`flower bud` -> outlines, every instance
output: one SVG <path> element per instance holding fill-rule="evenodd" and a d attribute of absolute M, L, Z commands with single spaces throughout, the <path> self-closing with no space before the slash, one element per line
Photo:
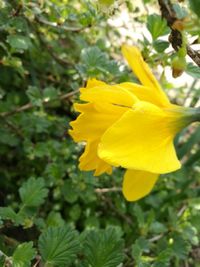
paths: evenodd
<path fill-rule="evenodd" d="M 175 56 L 172 61 L 172 76 L 175 78 L 179 77 L 183 73 L 186 68 L 186 61 L 184 57 L 181 57 Z"/>

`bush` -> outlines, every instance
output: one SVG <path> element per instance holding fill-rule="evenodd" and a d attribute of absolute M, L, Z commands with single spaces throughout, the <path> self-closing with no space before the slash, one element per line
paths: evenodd
<path fill-rule="evenodd" d="M 123 42 L 136 42 L 136 37 L 124 34 L 113 22 L 123 11 L 129 18 L 129 24 L 140 33 L 143 28 L 151 35 L 148 39 L 142 34 L 137 43 L 141 48 L 145 58 L 154 70 L 159 65 L 164 70 L 173 64 L 175 57 L 184 57 L 175 51 L 178 47 L 174 43 L 174 33 L 182 33 L 182 26 L 186 29 L 189 42 L 190 38 L 199 35 L 198 0 L 190 0 L 190 4 L 174 4 L 173 9 L 176 16 L 176 27 L 162 19 L 158 4 L 154 1 L 145 1 L 137 6 L 136 1 L 78 1 L 74 0 L 30 1 L 2 1 L 0 3 L 0 118 L 1 122 L 0 135 L 0 201 L 1 205 L 0 212 L 0 266 L 26 267 L 31 266 L 119 267 L 144 266 L 199 266 L 200 203 L 199 186 L 200 149 L 199 145 L 200 129 L 198 125 L 191 125 L 176 138 L 177 153 L 184 164 L 181 170 L 162 176 L 152 193 L 136 203 L 126 202 L 121 193 L 121 179 L 123 170 L 115 170 L 112 176 L 93 177 L 92 172 L 81 172 L 78 168 L 78 158 L 82 152 L 82 146 L 74 143 L 68 135 L 69 122 L 77 117 L 72 106 L 78 95 L 78 88 L 83 86 L 90 76 L 112 83 L 136 80 L 133 74 L 129 71 L 121 57 L 120 47 Z M 200 70 L 195 64 L 198 58 L 193 56 L 194 62 L 185 61 L 183 70 L 194 79 L 190 88 L 183 87 L 174 89 L 174 85 L 168 82 L 164 71 L 161 76 L 160 81 L 168 94 L 173 96 L 172 102 L 184 105 L 187 98 L 193 107 L 197 104 L 199 96 L 198 81 Z M 170 44 L 166 37 L 170 32 L 174 49 L 167 50 Z M 156 14 L 148 14 L 149 9 L 155 10 Z M 176 35 L 178 41 L 182 36 Z M 165 2 L 159 1 L 161 6 Z"/>

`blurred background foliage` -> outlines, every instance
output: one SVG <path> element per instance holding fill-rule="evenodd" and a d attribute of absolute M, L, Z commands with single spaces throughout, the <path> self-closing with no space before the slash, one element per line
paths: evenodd
<path fill-rule="evenodd" d="M 198 124 L 186 128 L 176 139 L 177 154 L 183 163 L 182 170 L 162 176 L 151 194 L 136 203 L 127 203 L 120 192 L 123 170 L 115 170 L 112 176 L 93 177 L 92 173 L 78 171 L 78 159 L 84 147 L 73 143 L 67 132 L 69 128 L 68 122 L 76 118 L 72 105 L 78 97 L 78 88 L 84 85 L 89 77 L 95 77 L 110 83 L 137 80 L 125 64 L 121 56 L 120 47 L 123 42 L 135 44 L 141 48 L 144 57 L 150 65 L 172 102 L 184 105 L 198 106 L 200 69 L 187 56 L 185 64 L 182 68 L 183 75 L 176 79 L 172 79 L 173 60 L 178 54 L 171 48 L 168 38 L 170 31 L 165 20 L 162 19 L 157 1 L 153 0 L 136 1 L 132 0 L 123 1 L 101 0 L 97 1 L 75 0 L 18 0 L 0 1 L 0 191 L 0 266 L 29 267 L 57 267 L 131 267 L 200 266 L 200 249 L 199 245 L 200 231 L 200 128 Z M 199 0 L 172 2 L 178 18 L 183 22 L 188 42 L 197 46 L 199 42 L 200 24 Z"/>

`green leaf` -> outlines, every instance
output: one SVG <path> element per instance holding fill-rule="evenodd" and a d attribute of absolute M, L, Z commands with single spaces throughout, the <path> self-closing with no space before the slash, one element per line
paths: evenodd
<path fill-rule="evenodd" d="M 158 234 L 163 233 L 167 231 L 167 229 L 165 225 L 157 221 L 154 221 L 150 226 L 150 231 L 156 234 Z"/>
<path fill-rule="evenodd" d="M 170 42 L 159 40 L 155 40 L 153 43 L 153 45 L 156 51 L 160 53 L 164 52 L 167 47 L 168 49 L 169 43 Z"/>
<path fill-rule="evenodd" d="M 162 16 L 155 14 L 151 14 L 153 15 L 148 16 L 147 23 L 147 27 L 152 36 L 153 40 L 155 40 L 160 36 L 167 35 L 165 34 L 169 33 L 169 29 L 165 20 L 160 17 Z"/>
<path fill-rule="evenodd" d="M 194 65 L 193 63 L 189 63 L 186 68 L 186 73 L 190 75 L 195 78 L 198 78 L 199 80 L 200 76 L 200 69 L 199 67 Z"/>
<path fill-rule="evenodd" d="M 53 87 L 46 87 L 43 92 L 43 98 L 45 102 L 47 102 L 51 100 L 54 100 L 58 98 L 58 94 L 57 90 Z"/>
<path fill-rule="evenodd" d="M 45 186 L 44 180 L 45 179 L 41 178 L 36 179 L 32 177 L 27 181 L 25 182 L 19 190 L 20 197 L 24 205 L 28 207 L 36 207 L 40 205 L 44 202 L 45 197 L 47 196 L 48 192 L 47 188 Z"/>
<path fill-rule="evenodd" d="M 27 50 L 29 47 L 30 43 L 30 39 L 28 37 L 20 35 L 9 35 L 7 38 L 7 42 L 9 43 L 12 48 L 19 50 Z"/>
<path fill-rule="evenodd" d="M 14 222 L 17 220 L 17 215 L 14 210 L 10 207 L 0 207 L 0 216 L 2 219 L 6 219 L 10 220 Z"/>
<path fill-rule="evenodd" d="M 115 75 L 118 71 L 118 67 L 116 62 L 112 60 L 109 60 L 108 55 L 100 50 L 99 48 L 95 46 L 95 47 L 84 48 L 81 54 L 81 59 L 82 63 L 81 68 L 82 72 L 84 72 L 89 76 L 93 76 L 105 74 L 111 74 Z"/>
<path fill-rule="evenodd" d="M 200 7 L 200 0 L 189 0 L 190 6 L 193 11 L 193 13 L 194 11 L 199 18 L 200 16 L 200 10 L 199 5 Z"/>
<path fill-rule="evenodd" d="M 135 204 L 134 208 L 134 212 L 139 225 L 142 227 L 145 225 L 145 218 L 142 208 L 138 205 L 140 204 Z"/>
<path fill-rule="evenodd" d="M 152 267 L 166 267 L 170 266 L 169 263 L 170 265 L 170 260 L 173 254 L 171 253 L 173 253 L 172 249 L 168 248 L 160 252 L 156 258 L 155 262 Z"/>
<path fill-rule="evenodd" d="M 12 267 L 30 267 L 31 265 L 31 260 L 35 257 L 36 253 L 35 249 L 33 247 L 33 242 L 27 242 L 19 245 L 18 246 L 15 250 L 13 255 L 12 258 L 13 263 Z"/>
<path fill-rule="evenodd" d="M 26 93 L 29 98 L 31 102 L 34 106 L 41 106 L 43 101 L 41 92 L 38 87 L 34 86 L 29 86 L 27 91 L 26 92 Z"/>
<path fill-rule="evenodd" d="M 79 244 L 77 232 L 72 229 L 71 227 L 65 226 L 63 227 L 51 227 L 46 230 L 40 235 L 39 240 L 39 250 L 41 254 L 42 258 L 42 259 L 45 263 L 50 265 L 62 267 L 66 266 L 72 262 L 76 257 L 77 252 L 78 254 L 79 248 Z"/>
<path fill-rule="evenodd" d="M 109 228 L 105 230 L 94 231 L 90 231 L 87 236 L 86 239 L 84 246 L 84 252 L 86 259 L 86 266 L 97 267 L 115 267 L 121 264 L 123 260 L 123 242 L 119 236 L 114 228 Z"/>
<path fill-rule="evenodd" d="M 191 246 L 188 241 L 184 239 L 184 237 L 179 234 L 175 233 L 172 238 L 172 241 L 171 248 L 173 252 L 173 254 L 179 259 L 183 259 L 181 260 L 187 259 L 189 251 L 191 248 Z"/>
<path fill-rule="evenodd" d="M 72 203 L 76 202 L 79 196 L 78 190 L 77 189 L 73 182 L 70 180 L 65 180 L 65 181 L 62 187 L 62 193 L 64 198 L 67 202 Z"/>

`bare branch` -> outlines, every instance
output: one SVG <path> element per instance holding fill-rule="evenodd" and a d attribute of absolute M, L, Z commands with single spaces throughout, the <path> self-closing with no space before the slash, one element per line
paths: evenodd
<path fill-rule="evenodd" d="M 11 111 L 4 112 L 0 113 L 0 118 L 4 118 L 15 114 L 18 113 L 28 110 L 33 108 L 35 106 L 32 103 L 28 103 Z M 63 100 L 67 99 L 71 97 L 79 92 L 79 90 L 76 90 L 62 95 L 57 99 L 53 99 L 46 101 L 47 100 L 43 100 L 43 104 L 45 105 L 51 102 L 55 101 L 59 99 L 59 100 Z"/>
<path fill-rule="evenodd" d="M 111 188 L 97 188 L 96 187 L 95 192 L 101 194 L 111 192 L 121 192 L 121 188 L 113 187 Z"/>

